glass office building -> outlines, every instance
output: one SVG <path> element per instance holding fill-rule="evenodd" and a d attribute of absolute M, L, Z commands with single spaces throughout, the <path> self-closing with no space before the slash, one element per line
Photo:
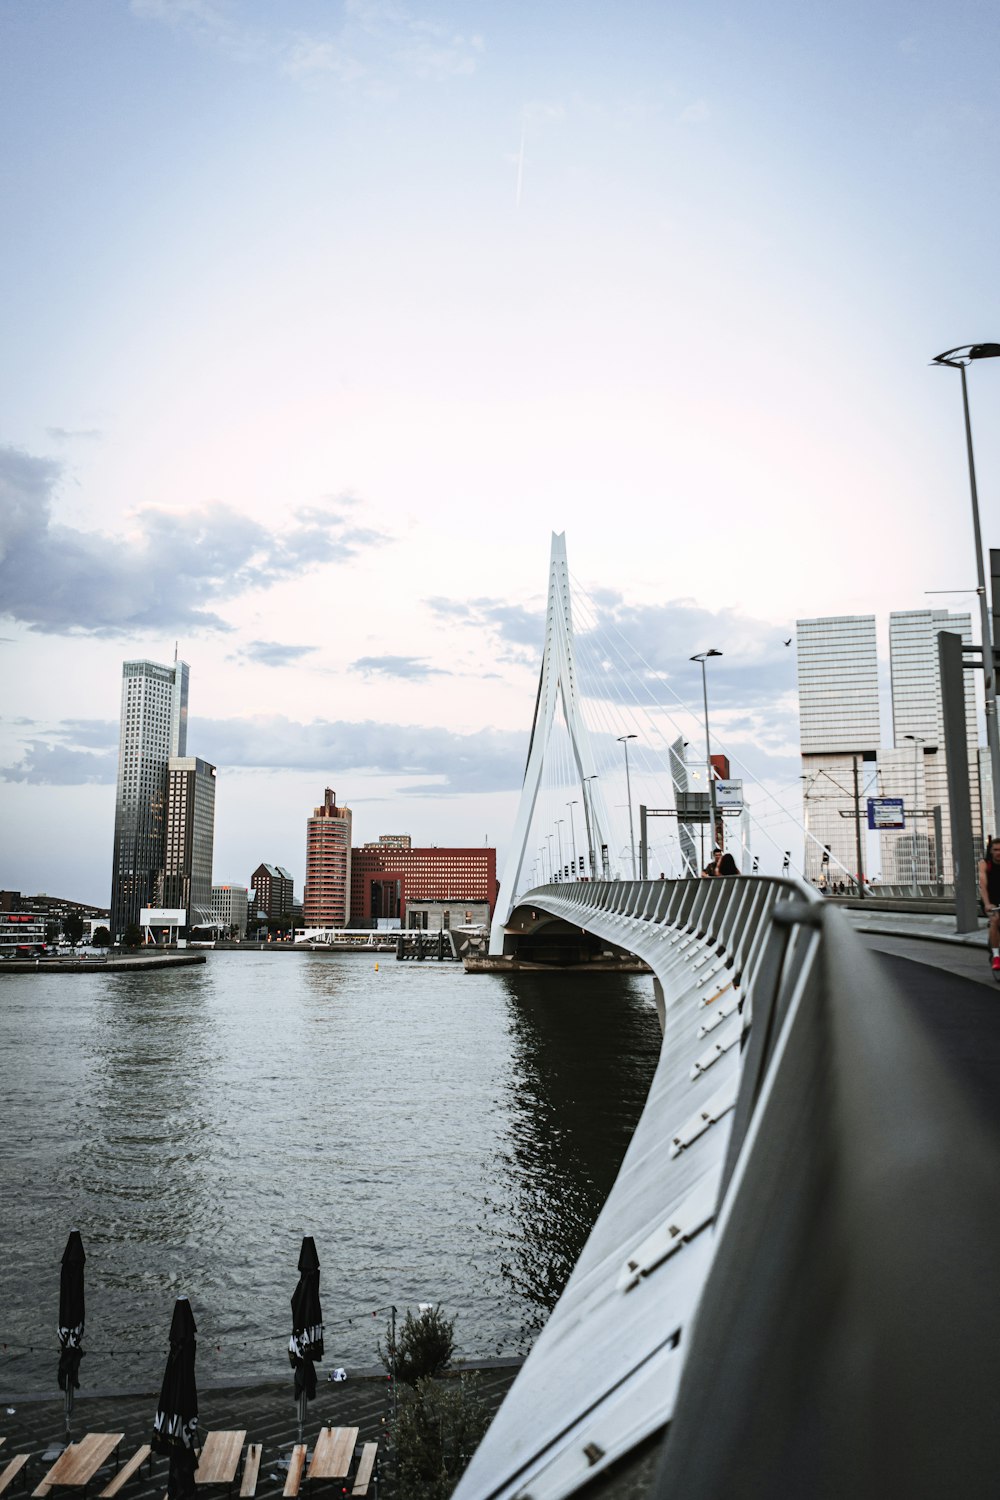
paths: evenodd
<path fill-rule="evenodd" d="M 876 623 L 874 615 L 828 617 L 797 621 L 797 660 L 805 830 L 804 873 L 806 880 L 832 884 L 849 881 L 857 870 L 857 841 L 855 829 L 855 759 L 861 807 L 875 790 L 875 760 L 880 742 L 880 727 Z"/>
<path fill-rule="evenodd" d="M 117 780 L 110 925 L 113 940 L 120 940 L 128 926 L 138 925 L 141 908 L 155 903 L 158 878 L 164 865 L 167 768 L 170 757 L 186 755 L 189 667 L 178 660 L 171 667 L 140 659 L 123 663 L 119 757 Z"/>

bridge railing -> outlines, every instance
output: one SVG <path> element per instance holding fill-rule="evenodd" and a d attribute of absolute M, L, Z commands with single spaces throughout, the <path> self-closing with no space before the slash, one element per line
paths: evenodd
<path fill-rule="evenodd" d="M 657 1499 L 804 1495 L 989 1494 L 998 1468 L 990 1452 L 999 1387 L 1000 1305 L 993 1266 L 1000 1227 L 1000 1147 L 971 1112 L 905 1006 L 838 909 L 793 881 L 742 879 L 561 885 L 532 891 L 524 901 L 642 956 L 653 968 L 662 1003 L 663 1047 L 648 1099 L 619 1175 L 560 1300 L 455 1494 L 459 1500 L 558 1500 L 585 1487 L 665 1429 Z"/>

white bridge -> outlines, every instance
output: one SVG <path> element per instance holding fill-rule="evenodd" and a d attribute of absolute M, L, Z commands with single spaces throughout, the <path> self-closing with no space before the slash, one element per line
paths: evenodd
<path fill-rule="evenodd" d="M 996 1495 L 1000 1298 L 995 1264 L 1000 1234 L 1000 1151 L 996 1138 L 841 912 L 799 882 L 765 878 L 561 881 L 523 889 L 531 823 L 557 700 L 562 704 L 582 793 L 593 775 L 593 751 L 578 709 L 563 539 L 554 540 L 545 654 L 524 790 L 491 946 L 500 952 L 506 929 L 549 920 L 574 927 L 645 960 L 652 970 L 664 1041 L 646 1106 L 616 1182 L 558 1303 L 455 1493 L 458 1500 L 557 1500 L 593 1485 L 603 1494 L 653 1493 L 661 1500 L 783 1500 Z M 589 875 L 609 818 L 597 793 L 587 800 Z"/>

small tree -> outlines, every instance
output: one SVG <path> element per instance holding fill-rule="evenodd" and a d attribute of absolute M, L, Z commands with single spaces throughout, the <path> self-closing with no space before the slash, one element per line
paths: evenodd
<path fill-rule="evenodd" d="M 110 947 L 111 943 L 111 937 L 109 929 L 105 926 L 100 926 L 95 929 L 92 938 L 92 945 L 98 947 Z"/>
<path fill-rule="evenodd" d="M 78 912 L 71 912 L 63 919 L 63 934 L 66 941 L 74 947 L 84 935 L 84 921 Z"/>
<path fill-rule="evenodd" d="M 135 948 L 139 947 L 142 941 L 141 929 L 137 923 L 131 923 L 126 926 L 123 936 L 122 945 L 126 948 Z"/>
<path fill-rule="evenodd" d="M 489 1425 L 489 1414 L 479 1395 L 477 1375 L 470 1375 L 443 1381 L 419 1380 L 411 1397 L 402 1404 L 396 1427 L 394 1456 L 399 1500 L 447 1500 Z"/>
<path fill-rule="evenodd" d="M 401 1383 L 414 1386 L 421 1380 L 440 1374 L 450 1362 L 454 1347 L 454 1319 L 450 1320 L 442 1313 L 440 1304 L 423 1312 L 416 1317 L 408 1309 L 401 1329 L 397 1329 L 395 1349 L 395 1378 Z M 377 1348 L 383 1365 L 389 1373 L 393 1373 L 392 1346 L 392 1323 L 386 1329 L 386 1349 Z"/>
<path fill-rule="evenodd" d="M 46 922 L 45 931 L 45 943 L 52 946 L 58 942 L 59 934 L 59 923 L 51 920 Z"/>

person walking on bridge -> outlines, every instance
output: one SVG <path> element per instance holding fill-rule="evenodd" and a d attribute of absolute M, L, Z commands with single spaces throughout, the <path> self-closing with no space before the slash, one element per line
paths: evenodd
<path fill-rule="evenodd" d="M 989 942 L 991 950 L 991 967 L 995 977 L 1000 977 L 1000 838 L 992 838 L 986 847 L 984 859 L 979 863 L 979 888 L 984 910 L 989 920 Z"/>

